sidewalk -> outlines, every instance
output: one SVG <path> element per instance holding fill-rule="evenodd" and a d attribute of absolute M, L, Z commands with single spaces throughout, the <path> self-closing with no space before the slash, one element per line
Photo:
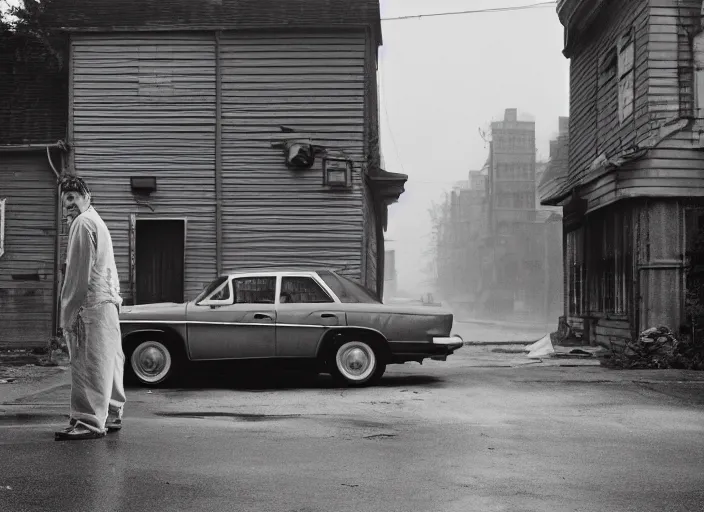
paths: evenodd
<path fill-rule="evenodd" d="M 21 399 L 45 393 L 61 386 L 70 385 L 70 373 L 67 359 L 60 360 L 58 365 L 50 363 L 48 354 L 36 354 L 29 351 L 14 351 L 0 351 L 0 405 L 8 405 Z"/>

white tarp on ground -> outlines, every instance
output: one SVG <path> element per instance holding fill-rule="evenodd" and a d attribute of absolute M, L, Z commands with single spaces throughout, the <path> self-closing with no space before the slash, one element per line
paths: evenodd
<path fill-rule="evenodd" d="M 524 350 L 528 352 L 527 356 L 528 358 L 537 359 L 544 357 L 550 356 L 555 353 L 551 340 L 549 333 L 542 338 L 536 342 L 530 345 L 526 346 Z"/>

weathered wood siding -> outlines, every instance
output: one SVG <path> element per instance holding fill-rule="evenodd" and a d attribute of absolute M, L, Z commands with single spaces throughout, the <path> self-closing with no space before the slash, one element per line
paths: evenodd
<path fill-rule="evenodd" d="M 365 228 L 373 238 L 376 226 L 364 220 L 362 172 L 365 154 L 365 35 L 364 31 L 329 34 L 221 34 L 219 60 L 221 87 L 223 270 L 279 266 L 321 266 L 341 269 L 346 275 L 361 280 Z M 124 296 L 131 301 L 129 218 L 136 213 L 139 218 L 187 218 L 185 294 L 191 298 L 216 272 L 215 170 L 216 166 L 216 43 L 214 33 L 146 33 L 74 36 L 72 43 L 72 73 L 71 130 L 76 172 L 87 179 L 93 191 L 95 208 L 102 214 L 112 232 Z M 287 168 L 282 150 L 271 148 L 271 142 L 285 138 L 279 126 L 288 126 L 330 150 L 341 150 L 354 161 L 353 188 L 340 190 L 323 187 L 321 157 L 310 170 L 298 171 Z M 130 176 L 156 176 L 158 190 L 147 200 L 136 200 L 130 189 Z"/>
<path fill-rule="evenodd" d="M 599 318 L 594 320 L 593 332 L 591 334 L 590 344 L 603 346 L 609 349 L 619 347 L 623 347 L 626 342 L 632 339 L 631 328 L 631 323 L 627 320 L 616 320 L 605 318 Z"/>
<path fill-rule="evenodd" d="M 606 80 L 597 90 L 601 105 L 596 114 L 598 122 L 591 130 L 587 119 L 571 127 L 571 138 L 581 140 L 580 144 L 570 145 L 570 177 L 589 177 L 584 166 L 589 164 L 582 147 L 591 133 L 595 134 L 595 155 L 605 152 L 608 157 L 615 157 L 620 151 L 629 149 L 634 142 L 657 145 L 645 157 L 626 164 L 617 170 L 597 177 L 582 190 L 582 194 L 589 202 L 589 210 L 592 211 L 624 198 L 704 196 L 704 152 L 694 149 L 693 142 L 699 137 L 686 124 L 686 118 L 694 113 L 694 86 L 692 44 L 690 38 L 698 28 L 701 2 L 693 0 L 648 0 L 647 15 L 639 14 L 636 20 L 636 110 L 635 125 L 628 129 L 627 123 L 615 131 L 619 121 L 616 115 L 615 125 L 601 123 L 602 112 L 610 111 L 613 118 L 617 105 L 616 79 Z M 604 34 L 585 44 L 585 48 L 597 48 Z M 581 103 L 587 103 L 585 90 L 572 92 L 582 97 Z M 579 66 L 573 63 L 573 72 L 578 72 Z M 625 30 L 624 22 L 614 23 Z M 589 53 L 584 49 L 580 59 Z"/>
<path fill-rule="evenodd" d="M 570 78 L 570 109 L 569 182 L 585 178 L 593 161 L 602 153 L 611 156 L 645 139 L 648 134 L 648 108 L 647 103 L 648 75 L 648 0 L 621 0 L 609 4 L 601 13 L 589 32 L 582 36 L 584 40 L 576 49 L 571 61 Z M 626 34 L 632 27 L 634 31 L 635 49 L 635 70 L 634 74 L 635 100 L 633 116 L 621 125 L 618 114 L 618 80 L 615 73 L 606 72 L 604 60 L 609 52 L 615 49 L 620 38 Z"/>
<path fill-rule="evenodd" d="M 140 217 L 186 217 L 187 221 L 185 296 L 192 297 L 215 276 L 215 198 L 214 194 L 215 136 L 215 47 L 213 34 L 143 34 L 85 35 L 74 36 L 72 42 L 72 100 L 70 106 L 72 140 L 75 150 L 75 171 L 86 179 L 93 192 L 93 203 L 111 230 L 123 296 L 131 302 L 129 220 L 134 212 Z M 130 176 L 153 176 L 157 178 L 157 191 L 146 201 L 137 201 L 130 188 Z"/>
<path fill-rule="evenodd" d="M 316 266 L 343 269 L 345 274 L 361 281 L 363 233 L 363 185 L 361 174 L 364 161 L 364 88 L 365 33 L 287 35 L 223 35 L 221 45 L 223 108 L 223 221 L 224 243 L 223 266 L 225 271 L 243 267 L 286 266 Z M 321 159 L 309 170 L 298 171 L 287 168 L 282 150 L 271 148 L 271 142 L 285 138 L 279 129 L 282 125 L 311 136 L 315 144 L 342 150 L 354 160 L 353 189 L 334 190 L 323 187 Z"/>
<path fill-rule="evenodd" d="M 676 332 L 679 326 L 684 320 L 684 301 L 685 279 L 684 269 L 686 246 L 684 205 L 681 200 L 661 198 L 640 201 L 637 213 L 638 222 L 636 235 L 637 251 L 637 284 L 640 296 L 638 326 L 639 331 L 659 325 L 665 325 Z"/>
<path fill-rule="evenodd" d="M 6 199 L 5 252 L 0 259 L 0 348 L 25 348 L 45 346 L 52 333 L 53 294 L 56 212 L 56 179 L 47 161 L 46 151 L 0 153 L 0 199 Z"/>
<path fill-rule="evenodd" d="M 377 236 L 377 224 L 372 195 L 369 187 L 365 185 L 364 210 L 365 231 L 366 231 L 364 252 L 366 261 L 365 266 L 366 275 L 364 281 L 365 286 L 373 291 L 377 291 L 377 277 L 380 270 L 383 274 L 383 269 L 378 269 L 378 252 L 379 250 Z"/>
<path fill-rule="evenodd" d="M 694 75 L 691 37 L 700 27 L 701 0 L 650 0 L 650 8 L 648 58 L 649 74 L 648 101 L 649 121 L 652 130 L 657 131 L 666 123 L 694 115 Z M 692 143 L 699 137 L 687 127 L 668 136 L 649 152 L 646 159 L 637 164 L 638 172 L 628 172 L 621 174 L 618 186 L 623 196 L 664 196 L 668 197 L 704 195 L 704 153 L 693 148 Z"/>

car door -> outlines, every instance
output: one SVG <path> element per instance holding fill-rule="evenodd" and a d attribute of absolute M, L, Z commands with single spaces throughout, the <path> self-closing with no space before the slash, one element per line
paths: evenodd
<path fill-rule="evenodd" d="M 198 303 L 190 303 L 187 307 L 187 324 L 189 349 L 192 360 L 203 360 L 275 357 L 275 324 L 276 320 L 275 301 L 276 276 L 268 276 L 238 276 L 231 279 L 224 285 Z"/>
<path fill-rule="evenodd" d="M 346 317 L 341 304 L 328 287 L 313 274 L 285 274 L 280 277 L 280 282 L 276 308 L 277 317 L 276 332 L 276 352 L 278 357 L 314 357 L 319 342 L 325 332 L 334 327 L 346 325 Z"/>

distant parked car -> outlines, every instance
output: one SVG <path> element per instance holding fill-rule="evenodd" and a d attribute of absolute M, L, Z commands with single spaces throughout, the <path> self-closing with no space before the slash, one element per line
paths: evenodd
<path fill-rule="evenodd" d="M 155 385 L 183 372 L 186 362 L 282 358 L 313 361 L 318 373 L 330 373 L 339 383 L 354 386 L 369 385 L 381 379 L 387 365 L 427 359 L 443 360 L 464 344 L 460 337 L 451 335 L 453 314 L 445 309 L 402 305 L 385 305 L 363 286 L 333 271 L 274 271 L 225 274 L 214 280 L 193 300 L 185 304 L 165 303 L 123 307 L 120 316 L 123 344 L 128 368 L 143 385 Z"/>

